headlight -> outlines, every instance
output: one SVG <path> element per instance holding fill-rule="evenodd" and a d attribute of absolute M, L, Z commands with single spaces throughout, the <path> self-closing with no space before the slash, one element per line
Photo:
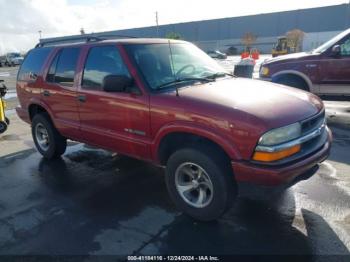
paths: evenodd
<path fill-rule="evenodd" d="M 269 68 L 265 66 L 262 66 L 260 71 L 260 75 L 264 76 L 268 76 L 269 74 Z"/>
<path fill-rule="evenodd" d="M 294 123 L 294 124 L 271 130 L 264 134 L 260 139 L 257 147 L 255 151 L 253 156 L 253 160 L 264 162 L 271 162 L 279 160 L 290 156 L 300 151 L 301 149 L 301 145 L 296 145 L 277 150 L 269 150 L 270 148 L 274 148 L 274 146 L 284 143 L 297 138 L 301 136 L 301 127 L 300 123 Z"/>
<path fill-rule="evenodd" d="M 275 129 L 269 131 L 262 136 L 259 141 L 259 145 L 268 146 L 280 144 L 288 141 L 292 140 L 301 136 L 301 127 L 300 123 L 295 123 L 290 125 Z"/>

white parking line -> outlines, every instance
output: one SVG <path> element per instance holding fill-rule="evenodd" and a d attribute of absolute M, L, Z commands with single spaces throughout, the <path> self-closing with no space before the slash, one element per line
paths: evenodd
<path fill-rule="evenodd" d="M 0 77 L 9 77 L 10 75 L 10 73 L 8 72 L 0 72 Z"/>

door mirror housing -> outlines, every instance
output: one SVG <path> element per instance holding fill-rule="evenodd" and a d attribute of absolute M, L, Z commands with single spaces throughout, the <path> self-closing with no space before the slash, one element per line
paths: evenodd
<path fill-rule="evenodd" d="M 331 50 L 331 54 L 334 56 L 339 56 L 341 52 L 341 48 L 340 45 L 336 45 L 334 46 L 333 46 Z"/>
<path fill-rule="evenodd" d="M 125 75 L 108 75 L 104 77 L 102 85 L 103 90 L 107 92 L 123 92 L 127 90 L 128 88 L 132 87 L 133 83 L 134 83 L 133 79 Z"/>

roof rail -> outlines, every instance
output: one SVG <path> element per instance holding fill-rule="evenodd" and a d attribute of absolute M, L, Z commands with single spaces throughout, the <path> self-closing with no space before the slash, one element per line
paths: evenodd
<path fill-rule="evenodd" d="M 39 42 L 35 47 L 35 48 L 47 46 L 46 45 L 62 44 L 67 43 L 75 43 L 84 42 L 99 41 L 103 40 L 98 37 L 94 36 L 79 36 L 77 37 L 66 37 L 68 38 L 63 37 L 58 39 L 54 39 L 45 41 L 46 40 L 40 40 L 40 44 Z"/>
<path fill-rule="evenodd" d="M 114 34 L 108 35 L 100 34 L 96 34 L 94 35 L 87 35 L 77 36 L 67 37 L 63 37 L 56 39 L 51 39 L 53 40 L 48 39 L 47 41 L 43 40 L 39 40 L 41 41 L 34 47 L 37 48 L 47 46 L 54 46 L 55 44 L 76 43 L 90 42 L 95 41 L 99 41 L 111 39 L 132 38 L 138 38 L 133 36 L 117 35 L 112 35 Z"/>

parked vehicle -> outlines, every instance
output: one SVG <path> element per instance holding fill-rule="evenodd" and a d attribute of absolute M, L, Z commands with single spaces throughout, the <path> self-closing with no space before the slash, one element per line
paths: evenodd
<path fill-rule="evenodd" d="M 313 51 L 287 55 L 267 60 L 261 65 L 260 72 L 260 78 L 266 80 L 294 87 L 321 95 L 350 95 L 350 28 L 333 38 Z"/>
<path fill-rule="evenodd" d="M 3 63 L 7 66 L 15 66 L 20 65 L 23 61 L 24 58 L 23 57 L 20 53 L 7 53 L 5 57 L 5 62 Z"/>
<path fill-rule="evenodd" d="M 4 66 L 6 61 L 6 56 L 4 55 L 2 56 L 0 56 L 0 67 Z"/>
<path fill-rule="evenodd" d="M 288 54 L 292 52 L 291 51 L 292 49 L 287 40 L 287 37 L 285 36 L 283 36 L 278 38 L 276 43 L 274 45 L 272 49 L 272 57 L 275 57 Z"/>
<path fill-rule="evenodd" d="M 233 56 L 231 55 L 237 55 L 238 53 L 238 49 L 236 47 L 232 46 L 231 46 L 226 50 L 226 54 L 229 55 Z"/>
<path fill-rule="evenodd" d="M 243 184 L 252 188 L 259 185 L 270 186 L 271 189 L 285 187 L 315 173 L 318 164 L 327 158 L 331 144 L 331 133 L 325 124 L 325 109 L 321 100 L 315 95 L 285 87 L 278 88 L 272 83 L 235 77 L 229 74 L 207 55 L 192 44 L 183 41 L 163 39 L 123 39 L 106 41 L 98 38 L 91 40 L 86 42 L 53 46 L 52 42 L 41 44 L 29 52 L 19 71 L 17 83 L 17 92 L 20 103 L 16 110 L 19 117 L 31 125 L 33 138 L 38 151 L 46 158 L 52 159 L 65 153 L 67 139 L 83 142 L 166 167 L 165 179 L 170 196 L 179 208 L 189 215 L 200 220 L 212 220 L 218 218 L 231 206 Z"/>
<path fill-rule="evenodd" d="M 208 51 L 207 53 L 210 57 L 218 59 L 226 59 L 227 57 L 227 55 L 226 54 L 221 52 L 217 50 L 213 51 Z"/>

